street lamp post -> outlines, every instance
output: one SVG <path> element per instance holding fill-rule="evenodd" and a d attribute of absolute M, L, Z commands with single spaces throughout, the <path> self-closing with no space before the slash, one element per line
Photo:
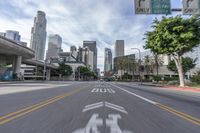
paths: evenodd
<path fill-rule="evenodd" d="M 139 48 L 130 48 L 133 49 L 138 50 L 139 56 L 139 70 L 138 68 L 139 78 L 142 85 L 142 83 L 141 70 L 141 53 Z"/>

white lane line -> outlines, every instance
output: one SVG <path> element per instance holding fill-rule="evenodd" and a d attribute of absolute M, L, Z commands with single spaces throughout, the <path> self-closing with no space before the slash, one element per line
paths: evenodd
<path fill-rule="evenodd" d="M 88 108 L 84 108 L 82 111 L 82 112 L 86 112 L 86 111 L 98 108 L 103 106 L 103 104 L 99 104 L 101 105 L 96 105 Z"/>
<path fill-rule="evenodd" d="M 105 102 L 105 105 L 109 105 L 114 107 L 119 108 L 124 110 L 124 107 L 120 106 L 107 102 Z"/>
<path fill-rule="evenodd" d="M 141 96 L 127 90 L 115 85 L 111 84 L 109 84 L 117 88 L 119 88 L 119 89 L 128 93 L 141 99 L 154 105 L 157 105 L 158 103 L 154 101 Z"/>
<path fill-rule="evenodd" d="M 126 114 L 128 114 L 128 112 L 119 108 L 117 108 L 113 106 L 111 106 L 107 104 L 105 104 L 106 107 L 111 108 L 117 110 Z"/>
<path fill-rule="evenodd" d="M 91 105 L 86 105 L 85 108 L 87 108 L 98 105 L 103 105 L 103 102 L 97 102 L 99 103 L 89 104 Z"/>
<path fill-rule="evenodd" d="M 111 93 L 115 93 L 116 92 L 112 89 L 109 89 L 113 92 Z"/>

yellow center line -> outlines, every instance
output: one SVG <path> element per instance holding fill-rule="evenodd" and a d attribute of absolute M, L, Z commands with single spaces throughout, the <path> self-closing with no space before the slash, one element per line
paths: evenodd
<path fill-rule="evenodd" d="M 44 101 L 37 104 L 35 104 L 31 106 L 24 108 L 15 112 L 10 113 L 4 116 L 0 117 L 0 125 L 1 125 L 17 118 L 25 115 L 29 113 L 39 109 L 48 105 L 64 98 L 78 92 L 84 88 L 80 89 L 70 92 L 66 93 L 65 93 L 61 95 L 54 97 Z"/>
<path fill-rule="evenodd" d="M 15 112 L 10 113 L 4 116 L 1 116 L 0 119 L 1 120 L 5 119 L 9 117 L 17 114 L 25 111 L 40 105 L 52 100 L 56 99 L 57 98 L 62 96 L 63 95 L 58 95 L 60 96 L 57 96 L 53 98 L 47 100 L 39 103 L 37 104 L 35 104 L 31 106 L 24 108 Z"/>
<path fill-rule="evenodd" d="M 200 127 L 200 119 L 194 117 L 185 113 L 178 111 L 172 108 L 162 104 L 158 104 L 157 106 L 164 110 L 165 110 L 175 115 L 180 117 L 193 123 L 194 124 L 199 125 Z"/>

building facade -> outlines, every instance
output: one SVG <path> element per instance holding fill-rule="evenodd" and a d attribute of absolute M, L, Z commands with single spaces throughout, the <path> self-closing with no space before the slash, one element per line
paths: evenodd
<path fill-rule="evenodd" d="M 193 51 L 191 52 L 186 53 L 185 52 L 184 57 L 189 57 L 193 59 L 197 59 L 196 62 L 196 67 L 199 68 L 200 68 L 200 46 L 193 48 Z"/>
<path fill-rule="evenodd" d="M 47 22 L 45 13 L 41 11 L 39 11 L 38 10 L 37 15 L 34 19 L 34 26 L 32 27 L 31 34 L 31 41 L 30 43 L 31 47 L 35 52 L 35 58 L 33 59 L 40 60 L 44 60 L 45 47 L 46 43 L 46 24 Z"/>
<path fill-rule="evenodd" d="M 78 56 L 79 62 L 82 62 L 83 63 L 92 70 L 94 70 L 94 61 L 93 63 L 94 59 L 94 55 L 93 51 L 92 51 L 87 47 L 80 48 L 82 47 L 79 48 Z"/>
<path fill-rule="evenodd" d="M 20 43 L 21 37 L 18 31 L 8 30 L 7 29 L 5 36 L 7 38 L 13 40 L 18 43 Z"/>
<path fill-rule="evenodd" d="M 50 60 L 52 58 L 59 58 L 59 53 L 63 50 L 61 48 L 62 42 L 62 38 L 57 34 L 51 34 L 53 35 L 49 35 L 48 48 L 46 55 L 46 59 Z"/>
<path fill-rule="evenodd" d="M 93 53 L 93 71 L 96 72 L 97 68 L 97 50 L 96 41 L 83 41 L 83 47 L 88 47 L 90 51 L 94 52 Z"/>
<path fill-rule="evenodd" d="M 0 32 L 0 36 L 2 36 L 9 39 L 14 41 L 23 46 L 27 47 L 27 43 L 26 42 L 22 42 L 21 40 L 21 36 L 18 31 L 10 30 L 6 30 L 6 32 Z"/>
<path fill-rule="evenodd" d="M 112 53 L 111 49 L 107 48 L 105 48 L 105 53 L 104 66 L 104 71 L 105 73 L 108 72 L 112 71 Z"/>
<path fill-rule="evenodd" d="M 124 40 L 116 40 L 115 47 L 115 57 L 125 56 L 124 55 Z"/>
<path fill-rule="evenodd" d="M 131 54 L 129 55 L 117 57 L 114 58 L 114 74 L 118 77 L 120 77 L 126 73 L 130 75 L 135 75 L 133 74 L 138 73 L 138 64 L 139 63 L 135 62 L 135 54 Z"/>

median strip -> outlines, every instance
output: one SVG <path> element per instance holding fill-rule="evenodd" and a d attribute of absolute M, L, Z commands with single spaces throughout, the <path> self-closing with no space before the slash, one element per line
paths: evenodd
<path fill-rule="evenodd" d="M 10 121 L 25 115 L 39 109 L 55 102 L 60 100 L 64 98 L 80 91 L 82 89 L 80 89 L 67 93 L 63 93 L 65 94 L 59 95 L 57 96 L 41 102 L 37 104 L 31 105 L 33 106 L 26 107 L 17 111 L 10 113 L 6 115 L 0 117 L 0 125 L 4 124 Z"/>

